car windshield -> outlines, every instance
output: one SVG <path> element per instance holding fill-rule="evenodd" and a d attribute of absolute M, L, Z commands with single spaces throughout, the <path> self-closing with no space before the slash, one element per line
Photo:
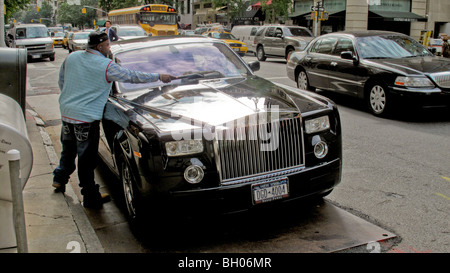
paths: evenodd
<path fill-rule="evenodd" d="M 65 34 L 61 32 L 56 32 L 58 33 L 54 33 L 54 37 L 64 37 Z"/>
<path fill-rule="evenodd" d="M 308 30 L 303 28 L 289 27 L 291 28 L 286 28 L 287 31 L 285 31 L 285 36 L 302 36 L 313 37 L 313 34 Z"/>
<path fill-rule="evenodd" d="M 422 56 L 434 56 L 426 48 L 416 41 L 406 36 L 385 35 L 387 36 L 377 36 L 361 37 L 357 39 L 357 45 L 359 53 L 361 58 L 366 59 L 400 58 Z"/>
<path fill-rule="evenodd" d="M 89 33 L 75 33 L 73 39 L 88 39 Z"/>
<path fill-rule="evenodd" d="M 118 32 L 118 36 L 147 36 L 146 32 L 143 29 L 139 28 L 127 28 L 121 27 Z"/>
<path fill-rule="evenodd" d="M 229 33 L 212 33 L 212 37 L 214 38 L 221 39 L 233 40 L 237 40 L 237 38 L 231 34 Z"/>
<path fill-rule="evenodd" d="M 180 84 L 192 82 L 189 79 L 205 79 L 242 76 L 247 75 L 248 71 L 245 65 L 228 46 L 222 43 L 193 43 L 161 46 L 145 48 L 121 53 L 115 56 L 115 61 L 123 67 L 133 70 L 151 73 L 160 73 L 169 74 L 183 78 L 172 81 L 172 84 Z M 119 83 L 119 91 L 124 93 L 146 88 L 152 88 L 163 84 L 158 81 L 156 82 L 141 84 Z"/>
<path fill-rule="evenodd" d="M 49 35 L 46 27 L 27 27 L 25 28 L 17 28 L 16 31 L 16 39 L 39 38 L 42 38 L 49 37 Z"/>

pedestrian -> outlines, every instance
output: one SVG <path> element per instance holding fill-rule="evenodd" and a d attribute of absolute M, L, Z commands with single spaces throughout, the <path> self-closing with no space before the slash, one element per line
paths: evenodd
<path fill-rule="evenodd" d="M 442 50 L 442 56 L 446 58 L 450 58 L 450 46 L 448 42 L 448 37 L 447 35 L 443 35 L 442 37 L 443 41 Z"/>
<path fill-rule="evenodd" d="M 101 208 L 102 204 L 110 199 L 108 194 L 100 194 L 99 187 L 94 180 L 94 170 L 97 164 L 97 155 L 99 143 L 99 122 L 102 118 L 104 109 L 114 81 L 133 83 L 155 82 L 159 80 L 166 83 L 176 78 L 167 74 L 149 73 L 134 71 L 121 67 L 112 60 L 106 57 L 110 52 L 109 38 L 105 32 L 90 32 L 88 39 L 88 48 L 84 51 L 75 51 L 68 56 L 61 66 L 59 77 L 59 86 L 61 90 L 59 100 L 62 123 L 61 137 L 62 149 L 59 165 L 54 171 L 53 186 L 57 191 L 64 192 L 70 176 L 75 170 L 75 160 L 78 156 L 77 170 L 83 199 L 83 206 L 89 208 Z"/>
<path fill-rule="evenodd" d="M 105 23 L 105 27 L 106 27 L 105 31 L 107 34 L 110 41 L 117 41 L 119 38 L 115 31 L 111 28 L 112 23 L 110 22 L 112 21 L 108 20 Z"/>

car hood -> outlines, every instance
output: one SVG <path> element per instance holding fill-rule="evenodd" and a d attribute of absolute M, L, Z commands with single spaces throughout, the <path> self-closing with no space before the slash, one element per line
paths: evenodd
<path fill-rule="evenodd" d="M 430 74 L 442 72 L 446 72 L 450 71 L 450 60 L 444 58 L 432 56 L 428 56 L 424 57 L 417 57 L 394 59 L 388 59 L 366 60 L 372 63 L 376 64 L 382 68 L 388 70 L 394 70 L 396 73 L 408 75 L 413 75 Z"/>
<path fill-rule="evenodd" d="M 73 41 L 74 43 L 83 44 L 87 44 L 88 43 L 88 39 L 74 39 Z"/>
<path fill-rule="evenodd" d="M 15 40 L 16 45 L 31 45 L 40 44 L 53 43 L 53 40 L 49 37 L 44 37 L 46 38 L 41 38 L 23 39 L 19 39 Z"/>
<path fill-rule="evenodd" d="M 213 127 L 221 126 L 228 122 L 238 120 L 250 116 L 259 115 L 260 118 L 274 119 L 291 118 L 297 116 L 302 112 L 318 111 L 330 109 L 330 102 L 319 98 L 314 94 L 285 86 L 280 86 L 256 76 L 250 76 L 246 78 L 231 78 L 199 81 L 195 84 L 183 85 L 167 85 L 160 88 L 156 88 L 145 93 L 126 96 L 127 100 L 132 101 L 134 111 L 162 132 L 192 129 L 207 125 Z M 143 123 L 144 120 L 133 115 L 136 123 Z M 136 105 L 143 105 L 137 108 Z"/>

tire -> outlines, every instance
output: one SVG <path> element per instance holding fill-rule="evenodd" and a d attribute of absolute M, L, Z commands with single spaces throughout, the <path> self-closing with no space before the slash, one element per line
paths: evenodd
<path fill-rule="evenodd" d="M 366 102 L 370 112 L 376 116 L 383 117 L 388 115 L 391 109 L 392 102 L 387 89 L 383 84 L 375 83 L 371 85 L 367 91 L 366 96 Z"/>
<path fill-rule="evenodd" d="M 127 217 L 131 227 L 134 229 L 138 229 L 139 223 L 140 225 L 142 219 L 141 212 L 141 203 L 138 190 L 136 184 L 130 165 L 122 158 L 121 163 L 120 177 L 123 191 L 123 196 L 127 211 Z"/>
<path fill-rule="evenodd" d="M 310 91 L 315 91 L 315 88 L 310 86 L 308 77 L 306 73 L 303 69 L 301 69 L 298 74 L 296 78 L 297 80 L 297 88 Z"/>
<path fill-rule="evenodd" d="M 286 52 L 286 56 L 285 57 L 287 62 L 289 58 L 289 57 L 294 51 L 295 50 L 291 48 L 287 50 Z"/>
<path fill-rule="evenodd" d="M 49 60 L 53 62 L 54 60 L 55 62 L 55 55 L 54 55 L 50 57 L 49 56 Z"/>
<path fill-rule="evenodd" d="M 256 55 L 259 62 L 260 61 L 265 61 L 267 57 L 266 57 L 263 46 L 259 46 L 257 49 Z"/>

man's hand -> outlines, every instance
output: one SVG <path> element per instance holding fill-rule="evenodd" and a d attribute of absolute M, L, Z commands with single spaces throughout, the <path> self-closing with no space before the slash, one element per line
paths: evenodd
<path fill-rule="evenodd" d="M 163 82 L 164 83 L 168 83 L 177 78 L 177 77 L 167 74 L 159 74 L 159 80 Z"/>

